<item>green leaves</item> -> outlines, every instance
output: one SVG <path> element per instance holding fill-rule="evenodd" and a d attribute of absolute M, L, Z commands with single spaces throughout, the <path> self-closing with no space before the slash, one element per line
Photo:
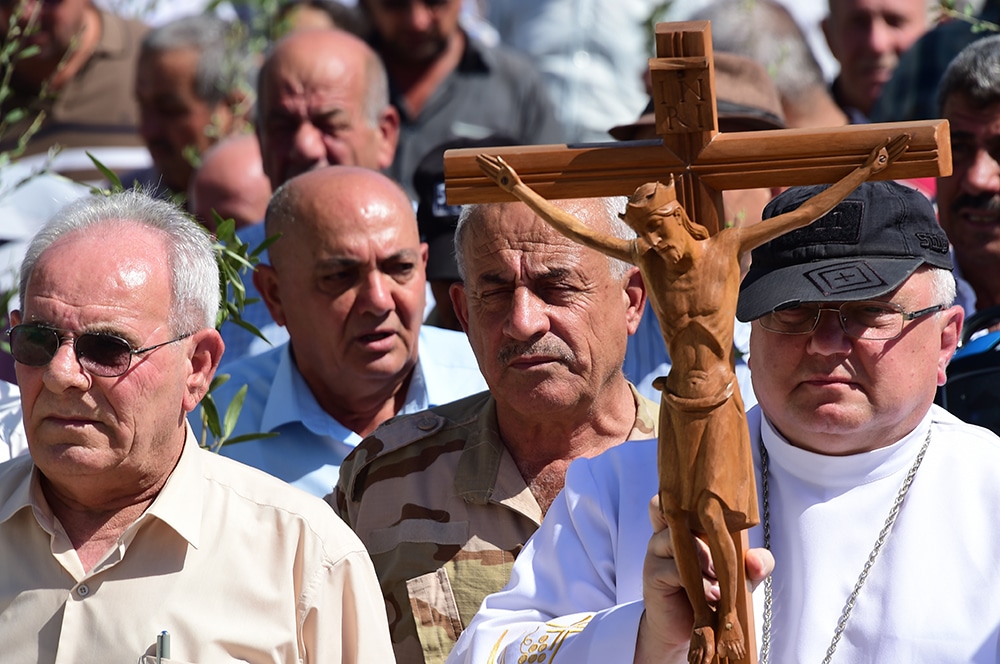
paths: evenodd
<path fill-rule="evenodd" d="M 224 219 L 213 211 L 216 229 L 214 246 L 220 269 L 220 308 L 215 327 L 220 328 L 227 323 L 236 325 L 268 343 L 268 339 L 253 325 L 241 317 L 247 305 L 258 302 L 258 298 L 248 298 L 243 279 L 255 269 L 260 260 L 260 256 L 279 236 L 269 237 L 256 247 L 252 248 L 238 237 L 233 219 Z M 201 446 L 217 452 L 224 445 L 277 435 L 273 433 L 246 434 L 231 438 L 246 396 L 247 387 L 243 386 L 236 394 L 228 406 L 222 420 L 212 393 L 214 389 L 228 380 L 229 376 L 225 374 L 215 377 L 209 391 L 202 401 L 200 414 L 202 423 Z"/>
<path fill-rule="evenodd" d="M 210 398 L 212 390 L 228 381 L 230 377 L 227 373 L 214 377 L 208 396 L 202 402 L 202 415 L 203 429 L 200 443 L 202 447 L 217 452 L 224 445 L 277 436 L 276 432 L 245 434 L 231 438 L 248 391 L 247 384 L 240 388 L 234 396 L 227 408 L 224 416 L 221 420 L 214 400 Z M 207 433 L 211 435 L 214 440 L 208 441 Z"/>

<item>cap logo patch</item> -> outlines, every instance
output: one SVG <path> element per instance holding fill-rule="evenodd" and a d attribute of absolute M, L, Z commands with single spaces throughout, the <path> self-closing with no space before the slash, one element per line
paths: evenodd
<path fill-rule="evenodd" d="M 856 200 L 845 200 L 828 213 L 810 225 L 792 231 L 772 241 L 772 251 L 779 254 L 804 246 L 832 244 L 855 245 L 860 241 L 864 202 Z"/>
<path fill-rule="evenodd" d="M 450 206 L 447 204 L 445 184 L 443 181 L 434 186 L 433 198 L 431 208 L 432 215 L 437 218 L 444 217 L 457 217 L 461 211 L 461 206 Z"/>
<path fill-rule="evenodd" d="M 948 253 L 949 245 L 947 238 L 942 234 L 940 235 L 922 232 L 917 232 L 915 234 L 922 248 L 942 254 Z"/>
<path fill-rule="evenodd" d="M 863 261 L 847 261 L 830 266 L 825 266 L 805 273 L 805 277 L 825 296 L 832 296 L 875 287 L 888 285 L 872 267 Z"/>

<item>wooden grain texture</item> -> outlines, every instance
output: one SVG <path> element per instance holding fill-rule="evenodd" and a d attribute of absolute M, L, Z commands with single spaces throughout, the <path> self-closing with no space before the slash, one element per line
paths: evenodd
<path fill-rule="evenodd" d="M 849 172 L 876 146 L 892 136 L 906 133 L 912 137 L 906 153 L 874 179 L 900 179 L 951 175 L 949 126 L 947 120 L 930 120 L 913 122 L 856 125 L 817 130 L 797 129 L 716 134 L 700 153 L 686 161 L 663 146 L 659 139 L 571 146 L 555 145 L 448 150 L 445 155 L 446 189 L 449 205 L 515 200 L 484 175 L 475 162 L 480 153 L 500 155 L 516 169 L 526 183 L 547 199 L 629 195 L 644 183 L 692 174 L 701 178 L 707 186 L 720 191 L 764 187 L 811 185 L 833 182 Z"/>

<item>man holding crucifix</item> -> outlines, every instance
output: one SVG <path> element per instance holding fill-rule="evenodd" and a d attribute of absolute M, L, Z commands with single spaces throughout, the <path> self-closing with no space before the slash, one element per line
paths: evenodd
<path fill-rule="evenodd" d="M 676 192 L 679 204 L 689 218 L 702 226 L 708 236 L 718 228 L 720 191 L 735 188 L 748 188 L 778 184 L 811 185 L 835 181 L 849 174 L 853 167 L 871 157 L 872 146 L 880 143 L 889 151 L 896 151 L 902 146 L 882 143 L 886 136 L 908 135 L 906 150 L 889 168 L 879 169 L 876 179 L 909 177 L 946 172 L 951 164 L 946 138 L 947 124 L 942 122 L 912 123 L 906 125 L 854 127 L 847 131 L 836 129 L 808 132 L 800 130 L 768 132 L 767 140 L 751 135 L 729 135 L 718 133 L 714 104 L 714 90 L 710 30 L 706 21 L 678 24 L 661 24 L 656 27 L 657 58 L 650 62 L 658 132 L 663 144 L 651 142 L 619 147 L 585 146 L 539 149 L 534 148 L 497 150 L 516 166 L 524 182 L 545 199 L 584 195 L 594 196 L 631 191 L 642 184 L 671 173 L 677 175 Z M 687 656 L 692 627 L 697 627 L 687 595 L 677 593 L 681 588 L 679 572 L 674 560 L 674 546 L 657 500 L 655 510 L 659 547 L 665 542 L 666 550 L 653 549 L 651 586 L 644 591 L 639 565 L 631 566 L 634 545 L 646 539 L 633 540 L 634 530 L 618 523 L 632 517 L 636 494 L 630 492 L 642 483 L 622 478 L 622 486 L 628 484 L 628 500 L 614 487 L 585 487 L 585 491 L 576 493 L 568 482 L 564 497 L 574 514 L 556 520 L 555 530 L 536 536 L 537 546 L 548 545 L 544 538 L 555 532 L 559 534 L 557 550 L 545 549 L 543 559 L 559 559 L 560 569 L 553 575 L 530 567 L 532 546 L 531 542 L 516 562 L 509 590 L 497 595 L 497 603 L 488 598 L 481 613 L 490 614 L 492 609 L 514 609 L 489 626 L 502 627 L 507 636 L 497 639 L 500 633 L 473 622 L 466 634 L 476 628 L 475 646 L 487 648 L 468 660 L 478 662 L 490 652 L 489 661 L 508 661 L 546 651 L 572 661 L 620 661 L 622 654 L 638 646 L 636 661 L 655 661 L 664 657 Z M 678 422 L 683 435 L 672 434 L 674 439 L 695 440 L 685 454 L 698 462 L 682 466 L 678 474 L 690 467 L 712 465 L 700 459 L 725 456 L 703 444 L 702 430 L 714 428 L 724 430 L 722 422 L 735 422 L 734 411 L 742 411 L 728 398 L 716 405 L 725 392 L 713 388 L 725 383 L 728 351 L 716 351 L 713 359 L 711 350 L 716 338 L 711 330 L 719 328 L 712 325 L 712 305 L 701 308 L 700 300 L 681 288 L 679 303 L 688 297 L 690 307 L 664 308 L 657 313 L 682 313 L 679 318 L 658 316 L 669 323 L 664 330 L 668 344 L 675 343 L 690 356 L 683 357 L 683 364 L 698 371 L 699 391 L 686 394 L 676 387 L 691 388 L 677 377 L 665 381 L 664 386 L 678 399 L 663 399 L 670 409 L 671 400 L 681 405 L 671 416 Z M 649 259 L 650 264 L 642 267 L 644 273 L 663 276 L 652 283 L 672 284 L 664 266 L 673 263 L 675 267 L 707 247 L 728 247 L 729 251 L 708 252 L 719 265 L 734 262 L 739 254 L 743 229 L 738 230 L 717 245 L 691 236 L 688 229 L 686 242 L 678 242 L 656 224 L 636 223 L 641 234 L 645 232 L 643 252 L 627 252 L 641 265 L 640 258 Z M 681 530 L 718 531 L 718 524 L 745 519 L 749 522 L 752 508 L 727 503 L 729 496 L 740 494 L 713 495 L 710 483 L 685 476 L 688 488 L 681 487 L 676 494 L 665 493 L 663 514 L 676 516 L 684 524 Z M 497 190 L 490 173 L 478 179 L 472 171 L 479 171 L 474 154 L 460 152 L 445 158 L 450 202 L 458 203 L 500 200 L 513 194 Z M 613 607 L 621 601 L 633 600 L 644 596 L 653 610 L 643 614 L 643 602 L 638 604 L 643 627 L 629 645 L 620 643 L 601 630 L 593 631 L 594 614 L 573 612 L 588 609 L 598 610 L 609 608 L 604 602 L 610 599 L 610 609 L 615 617 L 634 614 L 617 612 Z M 715 654 L 742 660 L 740 647 L 733 645 L 736 636 L 724 635 L 718 652 L 714 654 L 716 636 L 703 629 L 695 637 L 691 653 L 693 662 L 710 661 Z M 732 632 L 735 625 L 747 626 L 752 617 L 741 613 L 739 622 L 730 620 L 728 614 L 733 602 L 729 597 L 722 598 L 722 593 L 733 594 L 734 577 L 718 578 L 720 583 L 728 586 L 725 592 L 714 583 L 720 572 L 714 566 L 711 570 L 713 586 L 708 590 L 712 602 L 722 601 L 717 608 L 724 632 Z M 710 284 L 725 284 L 731 277 L 734 289 L 737 276 L 721 278 L 709 268 L 704 270 L 709 285 L 703 294 L 707 302 L 730 307 L 719 306 L 731 315 L 735 307 L 735 289 L 727 298 Z M 748 555 L 746 559 L 751 579 L 762 579 L 769 567 L 769 556 Z M 942 237 L 936 224 L 927 225 L 927 201 L 921 199 L 919 236 L 933 240 Z M 888 306 L 856 307 L 851 315 L 885 309 L 894 309 L 887 315 L 891 322 L 899 318 L 901 334 L 906 308 L 894 303 Z M 725 561 L 727 545 L 714 535 L 719 542 L 702 546 L 699 559 L 706 560 L 713 553 Z M 658 566 L 653 563 L 667 553 L 673 576 L 666 579 L 654 573 Z M 708 510 L 701 512 L 693 525 L 689 516 L 692 496 L 700 503 L 707 495 Z M 524 585 L 533 599 L 517 598 L 520 565 L 532 579 Z M 640 476 L 652 466 L 647 458 L 630 461 L 640 465 L 626 469 L 626 474 Z M 780 350 L 767 359 L 754 358 L 755 366 L 768 366 L 784 358 Z M 945 363 L 951 353 L 948 336 L 942 333 L 938 340 Z M 841 230 L 837 224 L 844 216 L 839 212 L 828 216 L 835 238 Z M 685 406 L 700 406 L 711 412 L 699 422 L 700 415 L 685 412 Z M 825 209 L 821 206 L 804 214 L 799 226 L 821 214 Z M 526 614 L 517 612 L 519 608 L 529 610 L 528 631 L 521 631 L 511 623 L 524 623 Z M 567 614 L 574 614 L 553 624 L 539 623 L 537 619 Z M 451 661 L 462 662 L 466 646 L 460 641 Z M 861 168 L 868 172 L 846 188 L 847 192 L 875 171 L 869 164 Z M 721 574 L 742 575 L 742 566 L 734 564 Z M 683 270 L 675 269 L 674 284 L 684 286 Z M 566 644 L 578 633 L 601 636 L 573 640 L 573 648 Z M 901 277 L 894 284 L 872 294 L 883 295 L 900 285 Z M 588 495 L 582 512 L 575 505 L 577 496 Z M 914 413 L 925 413 L 916 402 L 905 404 Z M 611 469 L 612 484 L 618 483 L 620 466 Z M 744 465 L 739 458 L 727 466 L 735 472 Z M 781 212 L 792 212 L 805 200 L 798 197 L 797 205 L 784 207 Z M 752 662 L 755 649 L 748 643 L 743 647 Z M 574 551 L 574 532 L 580 532 L 581 546 Z M 662 252 L 649 250 L 665 239 Z M 743 613 L 747 607 L 741 598 L 736 609 Z M 681 221 L 674 221 L 675 237 L 680 233 Z M 583 566 L 582 576 L 573 571 L 579 561 Z M 610 553 L 601 548 L 608 540 L 612 543 Z M 889 191 L 888 200 L 895 201 L 900 195 Z M 694 347 L 689 341 L 699 337 L 702 345 Z M 741 581 L 735 581 L 735 591 L 744 591 Z M 685 315 L 689 310 L 696 314 L 694 322 Z M 546 595 L 545 587 L 553 591 L 555 599 Z M 856 239 L 846 250 L 856 251 Z M 668 438 L 661 447 L 674 447 Z M 596 472 L 596 468 L 584 468 L 583 473 Z M 597 561 L 589 570 L 585 561 Z M 840 198 L 826 201 L 827 208 Z M 596 478 L 589 474 L 584 485 Z M 798 661 L 803 658 L 793 657 L 783 661 Z M 582 559 L 572 560 L 582 550 Z M 810 197 L 821 191 L 810 189 Z M 941 243 L 933 242 L 935 253 Z M 945 292 L 940 299 L 950 302 Z M 926 388 L 927 380 L 922 380 L 921 389 Z M 720 260 L 731 252 L 734 257 Z M 854 210 L 858 204 L 857 200 L 849 209 Z M 793 617 L 788 622 L 796 629 Z M 720 320 L 726 314 L 718 310 Z M 568 649 L 575 655 L 563 655 Z M 931 354 L 932 345 L 924 349 Z M 695 577 L 686 570 L 684 576 Z M 950 321 L 945 329 L 953 329 Z M 852 216 L 856 223 L 859 213 Z M 743 250 L 753 245 L 747 242 Z M 596 573 L 588 577 L 591 568 Z M 556 586 L 546 586 L 551 580 Z M 677 343 L 685 339 L 690 343 Z"/>
<path fill-rule="evenodd" d="M 535 193 L 502 158 L 483 156 L 478 160 L 485 173 L 503 189 L 513 194 L 559 231 L 571 239 L 640 268 L 673 365 L 667 377 L 654 385 L 663 392 L 660 409 L 660 500 L 664 518 L 670 527 L 679 571 L 696 616 L 691 648 L 691 662 L 710 662 L 715 654 L 739 659 L 745 656 L 744 635 L 737 612 L 737 553 L 730 534 L 757 524 L 758 518 L 744 408 L 733 369 L 733 326 L 740 275 L 739 262 L 744 253 L 765 242 L 822 216 L 872 174 L 882 170 L 904 151 L 909 137 L 903 135 L 872 151 L 864 164 L 795 210 L 760 223 L 725 229 L 711 237 L 706 228 L 691 221 L 676 199 L 672 178 L 668 187 L 656 182 L 641 186 L 633 195 L 622 218 L 639 236 L 631 242 L 593 231 L 587 225 Z M 703 535 L 712 554 L 721 598 L 717 612 L 707 602 L 702 591 L 702 574 L 693 533 Z"/>
<path fill-rule="evenodd" d="M 754 605 L 761 662 L 904 662 L 921 664 L 1000 663 L 1000 554 L 997 471 L 1000 466 L 1000 439 L 985 430 L 966 425 L 932 403 L 956 344 L 963 316 L 956 305 L 947 240 L 924 196 L 894 182 L 866 182 L 819 220 L 756 248 L 735 309 L 740 320 L 752 321 L 751 366 L 759 406 L 747 413 L 762 523 L 748 532 L 751 548 L 744 561 L 751 582 L 773 577 L 755 591 Z M 682 588 L 681 553 L 654 496 L 647 516 L 639 507 L 658 491 L 656 440 L 619 445 L 600 456 L 570 465 L 564 490 L 514 564 L 508 588 L 488 597 L 452 652 L 449 664 L 538 660 L 551 664 L 705 662 L 705 650 L 689 650 L 698 615 Z M 703 597 L 724 614 L 721 573 L 711 546 L 696 545 Z M 765 209 L 763 226 L 809 202 L 817 187 L 785 191 Z"/>

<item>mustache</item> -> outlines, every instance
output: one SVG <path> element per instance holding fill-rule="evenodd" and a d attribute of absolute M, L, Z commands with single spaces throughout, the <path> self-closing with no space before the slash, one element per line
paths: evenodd
<path fill-rule="evenodd" d="M 983 210 L 990 212 L 996 212 L 1000 211 L 1000 195 L 992 194 L 981 194 L 977 195 L 967 194 L 960 194 L 953 202 L 950 207 L 950 211 L 958 213 L 963 208 Z"/>
<path fill-rule="evenodd" d="M 562 341 L 552 337 L 543 337 L 536 340 L 525 342 L 511 342 L 502 347 L 498 352 L 498 360 L 502 366 L 506 366 L 516 359 L 522 357 L 540 356 L 547 357 L 553 357 L 565 363 L 575 362 L 576 358 L 572 350 Z"/>

